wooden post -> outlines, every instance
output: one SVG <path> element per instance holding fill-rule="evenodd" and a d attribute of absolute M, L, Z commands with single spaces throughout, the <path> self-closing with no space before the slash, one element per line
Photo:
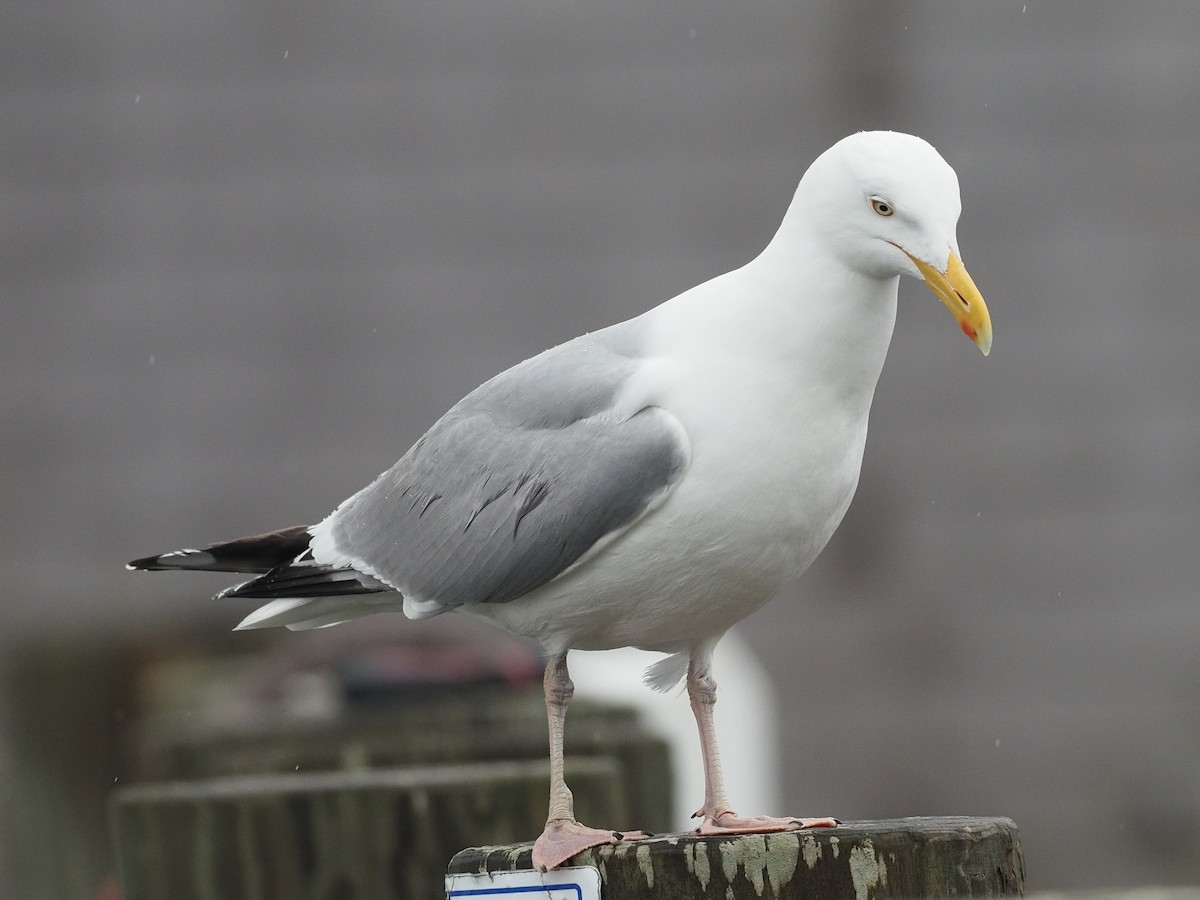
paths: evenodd
<path fill-rule="evenodd" d="M 1012 819 L 948 817 L 848 822 L 840 827 L 757 835 L 704 837 L 688 834 L 658 836 L 650 840 L 596 848 L 573 857 L 566 866 L 593 866 L 600 871 L 603 900 L 797 900 L 808 897 L 823 900 L 871 900 L 957 896 L 1006 896 L 1023 894 L 1024 870 L 1017 829 Z M 531 869 L 529 844 L 508 847 L 474 848 L 457 853 L 449 866 L 449 874 L 496 873 Z"/>
<path fill-rule="evenodd" d="M 423 900 L 442 896 L 445 862 L 466 843 L 511 840 L 514 835 L 536 835 L 545 823 L 548 763 L 537 761 L 326 773 L 229 776 L 211 779 L 131 786 L 114 791 L 110 810 L 126 900 L 264 900 L 282 898 L 337 898 L 341 900 Z M 568 759 L 568 765 L 580 804 L 595 821 L 627 821 L 619 763 L 609 758 Z"/>

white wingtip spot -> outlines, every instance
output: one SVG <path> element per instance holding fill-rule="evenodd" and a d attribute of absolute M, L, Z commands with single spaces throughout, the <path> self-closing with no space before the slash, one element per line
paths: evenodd
<path fill-rule="evenodd" d="M 199 565 L 211 565 L 216 561 L 214 556 L 208 551 L 196 549 L 182 549 L 169 552 L 163 554 L 158 558 L 160 562 L 167 562 L 173 559 L 186 558 L 192 563 Z"/>

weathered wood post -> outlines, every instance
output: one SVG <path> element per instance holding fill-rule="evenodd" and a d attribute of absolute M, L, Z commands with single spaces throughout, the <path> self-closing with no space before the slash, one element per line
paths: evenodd
<path fill-rule="evenodd" d="M 126 900 L 288 900 L 330 898 L 341 900 L 425 900 L 442 896 L 445 862 L 465 843 L 509 840 L 513 834 L 537 834 L 545 819 L 548 765 L 540 761 L 487 763 L 349 772 L 246 775 L 130 786 L 113 792 L 110 810 Z M 590 758 L 570 761 L 580 800 L 597 820 L 625 820 L 628 814 L 620 787 L 623 772 L 614 759 Z"/>
<path fill-rule="evenodd" d="M 658 836 L 650 840 L 591 849 L 569 860 L 566 866 L 594 868 L 599 876 L 583 871 L 571 896 L 581 900 L 794 900 L 871 900 L 961 896 L 1006 896 L 1023 894 L 1023 863 L 1016 825 L 1008 818 L 945 817 L 849 822 L 839 827 L 761 835 L 699 837 L 692 834 Z M 466 849 L 454 857 L 448 870 L 447 897 L 451 900 L 479 896 L 481 890 L 506 900 L 505 882 L 535 884 L 540 876 L 531 867 L 531 844 L 520 845 Z M 585 875 L 597 879 L 601 893 L 589 898 Z"/>

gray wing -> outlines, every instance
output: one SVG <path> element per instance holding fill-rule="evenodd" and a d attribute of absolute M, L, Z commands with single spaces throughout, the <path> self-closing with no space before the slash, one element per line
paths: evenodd
<path fill-rule="evenodd" d="M 629 525 L 672 488 L 686 467 L 690 451 L 680 423 L 663 409 L 651 406 L 619 419 L 612 404 L 624 382 L 638 369 L 638 359 L 628 353 L 627 333 L 611 329 L 561 345 L 509 370 L 481 386 L 446 414 L 397 464 L 345 503 L 314 531 L 314 547 L 319 539 L 354 566 L 384 581 L 433 612 L 465 604 L 508 602 L 554 579 L 607 536 Z"/>

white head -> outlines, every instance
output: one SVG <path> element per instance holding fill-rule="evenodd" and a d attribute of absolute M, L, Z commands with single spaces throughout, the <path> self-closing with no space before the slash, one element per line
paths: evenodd
<path fill-rule="evenodd" d="M 987 354 L 991 343 L 991 327 L 985 303 L 959 259 L 956 229 L 961 207 L 957 175 L 931 145 L 916 136 L 893 132 L 861 132 L 843 139 L 817 158 L 802 178 L 788 217 L 851 269 L 874 278 L 893 278 L 905 273 L 923 279 L 957 319 L 962 329 Z"/>

